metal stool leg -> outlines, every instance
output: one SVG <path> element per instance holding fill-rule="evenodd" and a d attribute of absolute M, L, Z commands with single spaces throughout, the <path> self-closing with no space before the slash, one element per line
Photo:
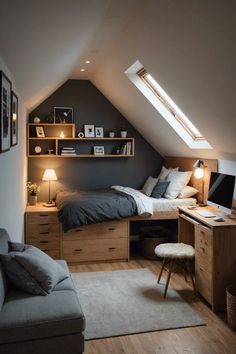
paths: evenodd
<path fill-rule="evenodd" d="M 161 271 L 160 271 L 157 283 L 159 283 L 164 269 L 164 265 L 165 266 L 167 262 L 167 258 L 164 258 L 163 261 Z"/>
<path fill-rule="evenodd" d="M 166 284 L 164 294 L 164 298 L 166 298 L 167 291 L 171 275 L 174 263 L 174 260 L 171 260 L 170 265 L 169 271 Z"/>
<path fill-rule="evenodd" d="M 196 294 L 196 290 L 193 274 L 191 260 L 187 259 L 186 261 L 189 272 L 191 279 L 194 291 L 195 296 Z"/>

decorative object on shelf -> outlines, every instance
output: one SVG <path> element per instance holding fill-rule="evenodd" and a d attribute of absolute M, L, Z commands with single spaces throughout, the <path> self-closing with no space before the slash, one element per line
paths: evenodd
<path fill-rule="evenodd" d="M 34 150 L 36 154 L 40 154 L 42 151 L 42 150 L 41 146 L 37 145 L 38 146 L 35 146 Z"/>
<path fill-rule="evenodd" d="M 61 136 L 59 137 L 64 139 L 65 137 L 64 133 L 65 132 L 61 131 L 60 135 Z"/>
<path fill-rule="evenodd" d="M 18 98 L 16 94 L 12 91 L 11 94 L 11 146 L 13 146 L 17 145 L 18 141 Z"/>
<path fill-rule="evenodd" d="M 71 107 L 54 107 L 54 123 L 60 123 L 64 124 L 69 123 L 73 123 L 73 108 Z"/>
<path fill-rule="evenodd" d="M 197 179 L 202 180 L 201 183 L 201 203 L 198 204 L 201 206 L 206 206 L 206 204 L 204 202 L 204 183 L 205 185 L 204 176 L 204 168 L 206 168 L 205 164 L 204 166 L 204 161 L 200 160 L 198 160 L 194 163 L 193 168 L 195 169 L 194 172 L 194 177 Z"/>
<path fill-rule="evenodd" d="M 109 136 L 110 138 L 114 138 L 115 137 L 115 133 L 114 130 L 110 130 L 109 132 Z"/>
<path fill-rule="evenodd" d="M 98 138 L 103 138 L 104 136 L 104 131 L 103 127 L 95 127 L 95 137 Z"/>
<path fill-rule="evenodd" d="M 34 123 L 38 124 L 39 122 L 40 124 L 40 118 L 36 116 L 35 118 L 34 116 Z"/>
<path fill-rule="evenodd" d="M 0 90 L 1 94 L 0 109 L 0 150 L 1 153 L 9 150 L 10 148 L 11 139 L 10 135 L 11 123 L 11 82 L 3 72 L 4 71 L 0 71 Z"/>
<path fill-rule="evenodd" d="M 37 196 L 40 191 L 40 186 L 39 186 L 35 183 L 33 183 L 29 181 L 28 181 L 26 185 L 28 193 L 29 193 L 29 204 L 32 205 L 36 205 L 37 203 Z"/>
<path fill-rule="evenodd" d="M 42 180 L 44 181 L 48 181 L 49 183 L 49 198 L 47 202 L 43 204 L 44 206 L 49 207 L 55 206 L 55 204 L 51 199 L 51 182 L 57 180 L 57 177 L 54 169 L 45 169 Z"/>
<path fill-rule="evenodd" d="M 84 125 L 84 134 L 86 138 L 94 138 L 95 136 L 95 129 L 94 125 Z"/>
<path fill-rule="evenodd" d="M 78 136 L 80 139 L 84 138 L 84 133 L 83 132 L 80 132 L 79 131 Z"/>
<path fill-rule="evenodd" d="M 105 151 L 104 153 L 104 146 L 94 146 L 94 155 L 104 155 Z"/>
<path fill-rule="evenodd" d="M 51 149 L 48 149 L 47 152 L 48 150 L 48 155 L 53 155 L 53 151 L 55 150 Z"/>
<path fill-rule="evenodd" d="M 76 151 L 74 147 L 63 147 L 61 150 L 61 156 L 76 156 Z"/>
<path fill-rule="evenodd" d="M 36 134 L 38 138 L 44 138 L 45 136 L 44 130 L 43 126 L 40 126 L 36 127 Z"/>
<path fill-rule="evenodd" d="M 125 127 L 121 127 L 120 132 L 120 134 L 122 138 L 126 138 L 127 136 L 127 131 Z"/>

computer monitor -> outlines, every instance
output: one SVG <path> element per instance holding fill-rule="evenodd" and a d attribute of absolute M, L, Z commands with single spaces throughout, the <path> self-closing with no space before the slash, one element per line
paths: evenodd
<path fill-rule="evenodd" d="M 235 182 L 236 177 L 232 175 L 229 175 L 216 172 L 211 172 L 209 187 L 208 198 L 208 204 L 219 207 L 221 210 L 227 213 L 231 211 L 233 199 L 234 194 Z"/>

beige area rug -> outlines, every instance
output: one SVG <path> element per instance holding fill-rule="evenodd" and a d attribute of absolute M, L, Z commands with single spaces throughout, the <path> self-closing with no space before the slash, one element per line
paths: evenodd
<path fill-rule="evenodd" d="M 134 269 L 129 270 L 98 272 L 73 273 L 72 277 L 77 289 L 78 295 L 86 320 L 85 340 L 154 331 L 203 325 L 204 321 L 199 316 L 183 298 L 174 290 L 170 288 L 168 290 L 167 299 L 163 299 L 164 283 L 157 285 L 157 276 L 147 269 Z"/>

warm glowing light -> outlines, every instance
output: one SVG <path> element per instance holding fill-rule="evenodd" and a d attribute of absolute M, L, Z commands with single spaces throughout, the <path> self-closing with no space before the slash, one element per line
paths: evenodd
<path fill-rule="evenodd" d="M 83 68 L 81 68 L 80 71 L 83 72 L 86 70 Z"/>
<path fill-rule="evenodd" d="M 86 64 L 90 64 L 90 60 L 86 60 L 85 62 Z"/>
<path fill-rule="evenodd" d="M 57 177 L 54 169 L 45 169 L 42 180 L 45 181 L 56 181 L 57 179 Z"/>
<path fill-rule="evenodd" d="M 16 121 L 17 119 L 17 114 L 15 113 L 13 113 L 13 121 Z"/>
<path fill-rule="evenodd" d="M 65 136 L 63 130 L 60 134 L 60 138 L 64 138 Z"/>
<path fill-rule="evenodd" d="M 204 169 L 202 168 L 196 168 L 194 172 L 194 174 L 195 178 L 199 179 L 203 178 L 204 174 Z"/>

